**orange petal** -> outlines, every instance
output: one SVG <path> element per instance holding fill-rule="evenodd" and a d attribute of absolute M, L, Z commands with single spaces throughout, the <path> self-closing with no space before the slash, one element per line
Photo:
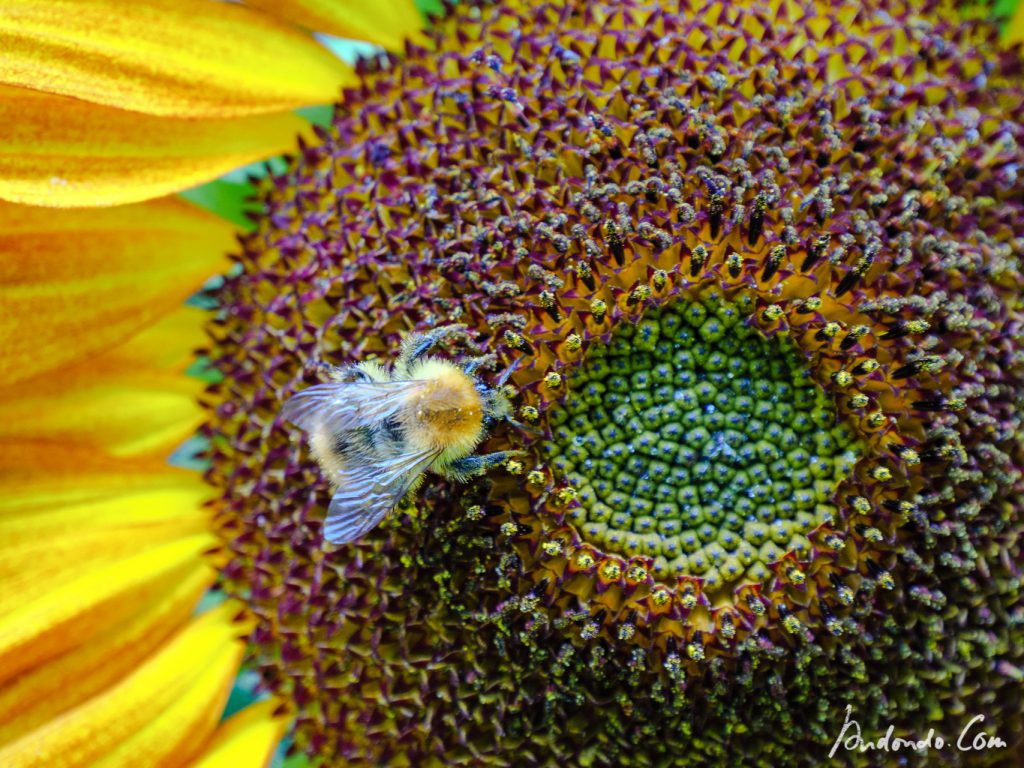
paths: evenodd
<path fill-rule="evenodd" d="M 3 500 L 3 519 L 30 512 L 47 512 L 54 508 L 102 501 L 126 494 L 182 487 L 186 482 L 197 483 L 195 476 L 167 464 L 165 456 L 115 458 L 96 450 L 93 446 L 38 440 L 0 440 L 0 496 Z"/>
<path fill-rule="evenodd" d="M 211 532 L 176 537 L 165 544 L 144 548 L 127 556 L 98 558 L 99 562 L 88 563 L 69 578 L 66 571 L 74 567 L 70 562 L 62 573 L 50 561 L 32 567 L 44 584 L 19 595 L 5 594 L 0 621 L 0 680 L 5 681 L 20 673 L 57 657 L 95 637 L 112 624 L 129 619 L 189 574 L 202 559 L 201 553 L 217 543 Z M 102 536 L 82 536 L 81 547 L 99 546 Z M 8 578 L 6 574 L 0 581 L 6 593 L 9 583 L 16 586 L 29 580 Z M 55 571 L 58 584 L 44 591 L 46 577 Z M 2 567 L 9 575 L 10 563 L 6 561 L 10 548 L 5 545 Z M 64 559 L 68 559 L 77 548 L 62 546 Z M 123 542 L 115 541 L 110 549 L 115 549 Z"/>
<path fill-rule="evenodd" d="M 192 569 L 181 579 L 157 595 L 136 614 L 124 621 L 112 624 L 82 645 L 19 676 L 0 688 L 0 746 L 9 743 L 116 684 L 157 650 L 178 629 L 186 623 L 203 593 L 209 588 L 217 573 L 207 563 L 197 560 Z"/>
<path fill-rule="evenodd" d="M 178 307 L 149 327 L 95 359 L 99 363 L 107 361 L 113 364 L 132 363 L 149 368 L 182 372 L 194 363 L 196 350 L 208 343 L 208 337 L 203 327 L 210 316 L 208 311 L 192 306 L 183 305 Z M 87 368 L 93 363 L 92 358 L 79 364 L 81 368 Z"/>
<path fill-rule="evenodd" d="M 0 764 L 8 768 L 43 766 L 50 768 L 70 768 L 77 766 L 171 766 L 188 764 L 214 730 L 245 648 L 237 638 L 242 629 L 231 621 L 238 608 L 228 603 L 199 616 L 160 650 L 120 683 L 1 749 Z"/>
<path fill-rule="evenodd" d="M 159 348 L 159 342 L 169 342 L 170 349 L 183 347 L 178 339 L 164 339 L 163 323 L 156 329 L 147 329 L 133 339 L 131 345 L 120 345 L 93 358 L 65 368 L 59 376 L 43 374 L 11 386 L 0 388 L 0 440 L 49 440 L 55 443 L 89 444 L 109 454 L 123 456 L 156 451 L 165 456 L 196 430 L 203 414 L 196 400 L 204 385 L 198 380 L 184 375 L 179 366 L 156 367 L 149 361 L 167 353 Z M 200 342 L 202 312 L 195 308 L 183 307 L 173 315 L 186 314 L 194 327 L 181 328 L 187 350 Z"/>
<path fill-rule="evenodd" d="M 13 510 L 0 517 L 0 613 L 8 613 L 0 618 L 0 658 L 21 643 L 35 642 L 33 647 L 21 651 L 14 664 L 24 667 L 40 653 L 51 652 L 32 637 L 50 632 L 63 621 L 88 623 L 89 612 L 127 611 L 142 598 L 132 594 L 129 579 L 141 589 L 156 590 L 172 571 L 199 558 L 199 553 L 215 544 L 209 535 L 210 511 L 203 506 L 210 493 L 198 474 L 182 470 L 169 474 L 156 470 L 147 485 L 140 479 L 135 487 L 97 499 L 45 509 L 13 503 Z M 23 614 L 19 626 L 8 625 L 15 613 Z M 72 638 L 53 636 L 54 647 Z M 10 489 L 0 480 L 0 492 L 5 499 Z M 0 679 L 11 671 L 0 663 Z M 135 556 L 152 558 L 147 562 L 138 561 Z"/>
<path fill-rule="evenodd" d="M 204 505 L 208 491 L 197 474 L 148 461 L 74 462 L 80 455 L 58 443 L 49 456 L 42 450 L 48 443 L 27 443 L 24 453 L 6 444 L 0 447 L 0 498 L 5 498 L 5 513 L 0 518 L 0 679 L 5 679 L 76 648 L 114 623 L 130 618 L 202 563 L 201 553 L 216 544 L 209 530 L 210 512 Z M 83 480 L 94 472 L 103 479 L 90 485 Z"/>
<path fill-rule="evenodd" d="M 340 85 L 355 81 L 351 70 L 310 38 L 267 15 L 236 3 L 187 0 L 6 0 L 0 6 L 0 82 L 75 97 L 101 104 L 158 115 L 190 117 L 227 117 L 284 111 L 300 106 L 336 101 Z"/>
<path fill-rule="evenodd" d="M 253 704 L 235 715 L 219 726 L 210 743 L 205 747 L 201 756 L 192 764 L 192 768 L 260 768 L 268 765 L 288 723 L 288 718 L 277 711 L 280 707 L 276 702 L 268 700 Z"/>
<path fill-rule="evenodd" d="M 215 216 L 180 200 L 166 199 L 128 206 L 84 211 L 57 211 L 0 203 L 0 291 L 4 296 L 4 310 L 0 315 L 0 381 L 14 383 L 88 357 L 114 345 L 165 316 L 200 286 L 204 279 L 224 270 L 223 254 L 235 245 L 232 226 Z"/>
<path fill-rule="evenodd" d="M 23 88 L 0 86 L 0 124 L 6 126 L 0 138 L 0 199 L 25 204 L 58 207 L 106 206 L 140 201 L 176 192 L 212 179 L 240 166 L 294 149 L 296 138 L 307 126 L 305 121 L 289 112 L 224 119 L 194 120 L 146 115 Z"/>
<path fill-rule="evenodd" d="M 179 372 L 155 370 L 126 361 L 102 360 L 86 368 L 80 365 L 58 376 L 44 375 L 0 391 L 0 439 L 37 439 L 91 444 L 113 455 L 122 456 L 160 450 L 165 456 L 195 431 L 203 416 L 196 400 L 202 388 L 202 383 Z"/>
<path fill-rule="evenodd" d="M 315 31 L 328 33 L 339 37 L 373 42 L 393 51 L 401 51 L 406 38 L 417 38 L 423 26 L 423 18 L 417 9 L 415 3 L 405 0 L 386 0 L 371 3 L 364 0 L 248 0 L 248 4 L 267 10 Z"/>

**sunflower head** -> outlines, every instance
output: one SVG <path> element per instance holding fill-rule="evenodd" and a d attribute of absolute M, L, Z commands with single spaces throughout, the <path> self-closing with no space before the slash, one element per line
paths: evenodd
<path fill-rule="evenodd" d="M 410 764 L 555 756 L 577 763 L 641 764 L 683 750 L 708 763 L 777 761 L 799 743 L 813 757 L 845 703 L 857 701 L 868 724 L 895 718 L 908 730 L 929 719 L 937 696 L 953 721 L 964 713 L 957 689 L 985 690 L 993 717 L 1019 713 L 1019 697 L 992 659 L 1015 665 L 1021 654 L 1014 560 L 1022 452 L 1018 439 L 1024 363 L 1015 346 L 1020 317 L 1020 91 L 1007 77 L 1019 63 L 993 52 L 987 27 L 957 20 L 944 3 L 919 11 L 898 2 L 668 8 L 661 3 L 568 3 L 459 6 L 437 25 L 431 44 L 364 65 L 361 86 L 345 94 L 331 127 L 264 188 L 265 214 L 237 257 L 239 268 L 221 287 L 210 355 L 226 380 L 211 396 L 212 482 L 223 491 L 222 533 L 233 555 L 225 575 L 261 618 L 254 636 L 266 680 L 299 703 L 298 742 L 315 754 Z M 284 399 L 320 376 L 315 364 L 391 357 L 404 334 L 455 321 L 467 327 L 445 352 L 454 358 L 490 352 L 518 365 L 506 387 L 517 417 L 540 433 L 500 428 L 486 447 L 527 452 L 484 481 L 456 486 L 434 478 L 366 540 L 336 551 L 319 540 L 327 485 L 276 415 Z"/>
<path fill-rule="evenodd" d="M 670 297 L 632 322 L 623 322 L 569 369 L 565 400 L 549 410 L 550 439 L 540 446 L 547 470 L 537 469 L 529 484 L 542 499 L 543 516 L 563 527 L 538 549 L 551 560 L 545 566 L 574 584 L 577 594 L 592 576 L 591 588 L 602 594 L 615 583 L 629 585 L 648 598 L 635 602 L 647 619 L 675 617 L 709 640 L 724 622 L 725 642 L 735 640 L 737 623 L 750 624 L 769 576 L 778 587 L 806 588 L 805 560 L 836 530 L 838 485 L 852 474 L 860 452 L 850 424 L 840 421 L 832 402 L 815 382 L 800 350 L 785 333 L 769 339 L 757 329 L 754 295 L 738 290 L 734 302 L 723 300 L 716 286 L 692 298 Z M 852 482 L 842 487 L 854 499 Z"/>

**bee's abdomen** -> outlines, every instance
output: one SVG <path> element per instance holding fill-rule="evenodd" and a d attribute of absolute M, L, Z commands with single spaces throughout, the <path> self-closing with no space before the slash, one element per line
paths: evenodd
<path fill-rule="evenodd" d="M 401 423 L 394 418 L 389 418 L 382 423 L 382 430 L 387 439 L 396 443 L 403 443 L 405 440 L 405 429 Z"/>
<path fill-rule="evenodd" d="M 351 444 L 345 432 L 334 435 L 332 446 L 332 450 L 335 455 L 339 457 L 344 457 L 351 448 Z"/>

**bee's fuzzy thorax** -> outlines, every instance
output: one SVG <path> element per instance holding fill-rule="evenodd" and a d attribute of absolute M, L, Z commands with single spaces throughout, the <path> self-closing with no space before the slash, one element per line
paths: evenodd
<path fill-rule="evenodd" d="M 435 358 L 428 358 L 410 368 L 410 378 L 428 382 L 424 388 L 410 395 L 408 407 L 404 409 L 401 419 L 407 431 L 407 441 L 418 448 L 433 447 L 444 451 L 443 460 L 450 460 L 468 455 L 482 439 L 484 404 L 472 378 L 450 362 Z"/>
<path fill-rule="evenodd" d="M 334 450 L 334 437 L 329 430 L 318 428 L 309 434 L 309 445 L 314 457 L 320 465 L 325 476 L 333 481 L 339 471 L 344 468 L 344 457 Z"/>

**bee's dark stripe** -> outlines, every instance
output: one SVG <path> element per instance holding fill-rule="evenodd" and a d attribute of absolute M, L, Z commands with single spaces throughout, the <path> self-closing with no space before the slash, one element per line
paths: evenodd
<path fill-rule="evenodd" d="M 394 418 L 389 418 L 383 422 L 382 428 L 384 432 L 391 441 L 399 443 L 404 443 L 405 437 L 405 431 L 402 425 Z"/>

